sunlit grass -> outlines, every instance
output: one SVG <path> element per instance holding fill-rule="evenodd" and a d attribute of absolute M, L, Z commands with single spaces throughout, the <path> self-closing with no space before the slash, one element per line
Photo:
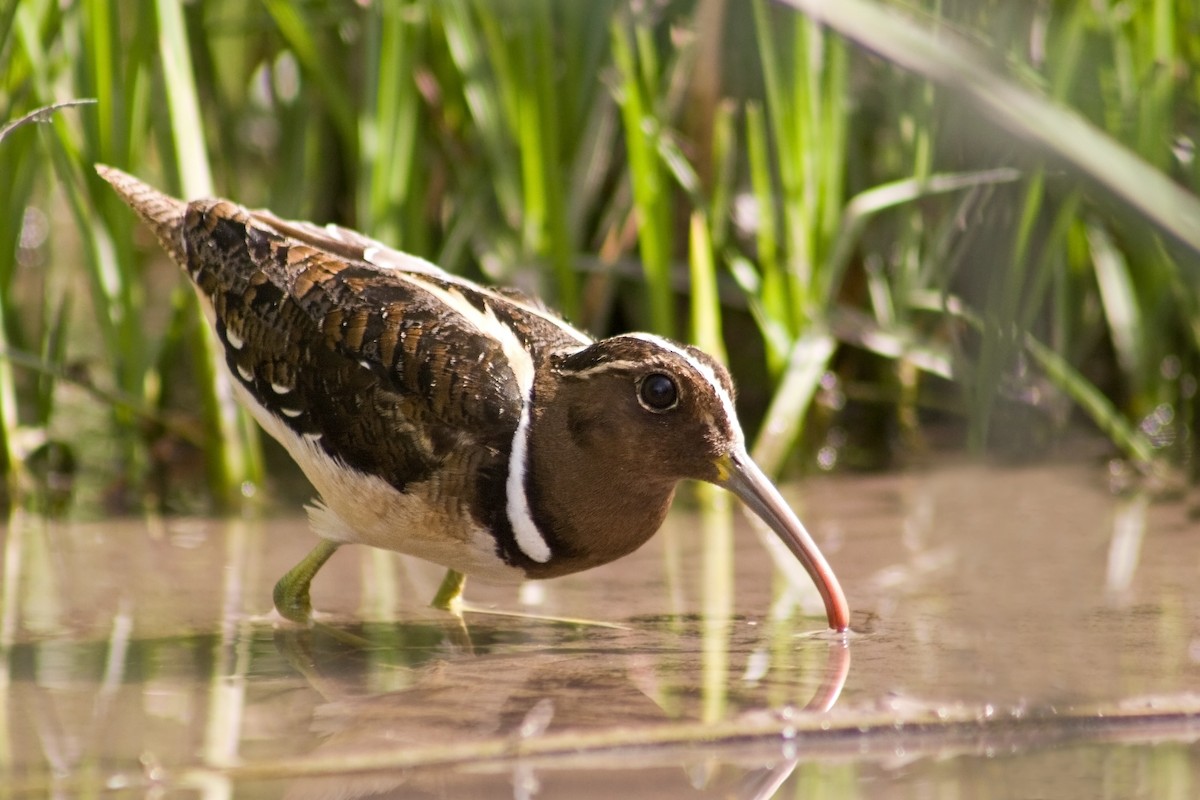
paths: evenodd
<path fill-rule="evenodd" d="M 58 400 L 63 379 L 82 380 L 72 366 L 86 358 L 91 397 L 109 399 L 116 463 L 103 465 L 80 453 L 83 467 L 137 488 L 159 471 L 162 440 L 201 442 L 211 496 L 228 499 L 264 475 L 254 428 L 230 403 L 207 337 L 179 279 L 175 293 L 132 216 L 91 175 L 92 162 L 107 161 L 189 198 L 212 191 L 288 215 L 346 223 L 468 276 L 535 291 L 598 335 L 635 327 L 686 338 L 731 355 L 757 438 L 754 454 L 772 472 L 783 468 L 802 442 L 823 469 L 850 461 L 844 441 L 864 429 L 877 463 L 921 442 L 928 426 L 950 427 L 977 453 L 1013 440 L 1014 425 L 1046 428 L 1018 447 L 1027 458 L 1048 450 L 1061 432 L 1084 419 L 1135 462 L 1189 463 L 1200 336 L 1195 285 L 1200 278 L 1200 170 L 1194 157 L 1197 49 L 1188 37 L 1200 17 L 1187 3 L 1156 0 L 1119 12 L 1097 4 L 1021 8 L 1002 15 L 987 4 L 898 8 L 877 1 L 758 3 L 741 16 L 708 4 L 410 2 L 356 5 L 142 0 L 118 16 L 109 3 L 30 0 L 0 9 L 0 124 L 63 99 L 98 101 L 0 138 L 0 329 L 7 358 L 0 361 L 0 447 L 11 492 L 39 442 L 74 447 L 70 415 Z M 193 416 L 198 437 L 179 438 L 179 414 Z M 53 233 L 34 238 L 39 219 Z"/>

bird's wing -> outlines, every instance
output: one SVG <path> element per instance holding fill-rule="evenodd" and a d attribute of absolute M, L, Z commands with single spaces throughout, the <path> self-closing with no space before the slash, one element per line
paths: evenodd
<path fill-rule="evenodd" d="M 441 276 L 380 267 L 346 256 L 370 240 L 352 232 L 320 248 L 320 228 L 309 225 L 303 241 L 227 200 L 204 200 L 188 205 L 182 232 L 187 269 L 208 304 L 231 371 L 260 406 L 297 434 L 318 442 L 329 455 L 362 472 L 378 475 L 399 489 L 427 478 L 448 458 L 504 464 L 524 399 L 508 355 L 485 331 L 446 305 L 446 292 L 433 289 L 426 282 Z"/>

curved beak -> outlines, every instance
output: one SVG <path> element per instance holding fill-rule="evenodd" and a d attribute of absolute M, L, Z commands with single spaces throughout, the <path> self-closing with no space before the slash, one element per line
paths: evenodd
<path fill-rule="evenodd" d="M 808 532 L 772 483 L 743 450 L 726 454 L 715 462 L 719 477 L 713 482 L 736 495 L 775 532 L 802 564 L 816 585 L 824 602 L 830 628 L 840 632 L 849 628 L 849 609 L 845 596 L 835 575 Z"/>

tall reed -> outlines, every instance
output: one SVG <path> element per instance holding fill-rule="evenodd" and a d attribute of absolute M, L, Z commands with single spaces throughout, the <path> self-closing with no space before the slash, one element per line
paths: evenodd
<path fill-rule="evenodd" d="M 1003 13 L 986 3 L 928 4 L 903 10 L 871 0 L 755 2 L 746 16 L 715 0 L 691 4 L 407 2 L 379 4 L 138 1 L 119 15 L 110 3 L 33 0 L 0 8 L 0 120 L 64 99 L 90 97 L 98 102 L 0 139 L 0 336 L 0 454 L 11 483 L 41 442 L 73 443 L 73 386 L 107 403 L 116 472 L 134 486 L 158 468 L 159 436 L 201 443 L 213 497 L 229 497 L 263 479 L 254 426 L 231 406 L 206 335 L 179 279 L 164 276 L 133 217 L 91 175 L 91 162 L 111 162 L 188 197 L 213 191 L 287 215 L 346 223 L 471 277 L 535 291 L 598 334 L 638 326 L 733 352 L 744 397 L 764 415 L 754 452 L 770 470 L 784 467 L 802 438 L 828 469 L 856 430 L 878 451 L 919 446 L 930 424 L 959 428 L 972 448 L 988 451 L 1029 427 L 1020 448 L 1032 454 L 1050 445 L 1072 419 L 1086 418 L 1136 462 L 1189 460 L 1200 337 L 1196 304 L 1200 239 L 1192 75 L 1199 57 L 1187 36 L 1200 14 L 1185 3 L 1154 0 L 1123 12 L 1103 5 L 1029 6 Z M 97 454 L 84 453 L 83 467 L 96 473 Z"/>

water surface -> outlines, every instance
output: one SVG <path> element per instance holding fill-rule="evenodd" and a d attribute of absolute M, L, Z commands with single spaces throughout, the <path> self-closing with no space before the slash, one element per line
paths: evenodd
<path fill-rule="evenodd" d="M 313 600 L 326 625 L 310 633 L 277 625 L 270 615 L 270 586 L 313 542 L 302 517 L 234 521 L 183 519 L 58 523 L 17 515 L 5 530 L 0 626 L 0 798 L 9 797 L 619 797 L 1193 797 L 1200 788 L 1200 531 L 1189 504 L 1110 494 L 1101 467 L 1086 465 L 1007 470 L 960 465 L 895 476 L 818 478 L 786 491 L 840 575 L 854 610 L 854 632 L 844 639 L 824 631 L 819 600 L 805 581 L 793 587 L 744 517 L 673 512 L 663 533 L 632 557 L 589 573 L 520 588 L 469 583 L 464 622 L 427 608 L 441 573 L 423 563 L 353 547 L 340 551 L 314 582 Z"/>

